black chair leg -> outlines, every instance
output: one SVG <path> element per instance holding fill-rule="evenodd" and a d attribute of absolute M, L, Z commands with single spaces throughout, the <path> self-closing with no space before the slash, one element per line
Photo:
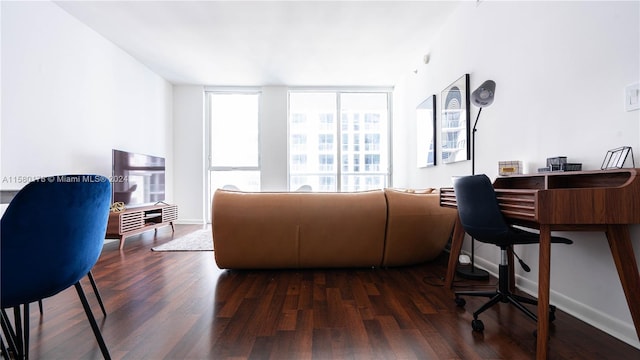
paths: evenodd
<path fill-rule="evenodd" d="M 24 349 L 23 333 L 21 314 L 20 310 L 20 306 L 16 306 L 12 309 L 14 309 L 14 319 L 15 325 L 16 343 L 19 357 L 22 358 L 25 356 Z"/>
<path fill-rule="evenodd" d="M 494 296 L 477 310 L 473 313 L 474 319 L 477 319 L 479 315 L 480 314 L 488 309 L 502 300 L 503 296 L 503 295 L 499 293 L 495 293 L 495 296 Z"/>
<path fill-rule="evenodd" d="M 23 309 L 24 313 L 23 314 L 23 332 L 24 354 L 24 358 L 27 359 L 29 358 L 29 337 L 30 327 L 29 318 L 30 314 L 29 307 L 29 303 L 25 303 Z"/>
<path fill-rule="evenodd" d="M 18 347 L 16 334 L 10 322 L 7 314 L 5 309 L 1 309 L 0 316 L 0 322 L 2 329 L 5 336 L 6 341 L 7 339 L 8 351 L 18 357 L 21 352 Z M 12 357 L 7 357 L 8 360 Z"/>
<path fill-rule="evenodd" d="M 518 299 L 513 296 L 508 296 L 507 298 L 509 301 L 511 303 L 530 318 L 535 321 L 537 321 L 537 315 L 536 315 L 531 311 L 519 302 Z"/>
<path fill-rule="evenodd" d="M 92 286 L 94 293 L 101 308 L 102 312 L 105 317 L 107 316 L 106 310 L 97 287 L 97 285 L 91 271 L 88 273 L 88 277 Z M 40 314 L 41 315 L 43 315 L 43 304 L 42 300 L 39 300 L 38 303 Z"/>
<path fill-rule="evenodd" d="M 5 345 L 4 341 L 0 336 L 0 355 L 5 359 L 10 359 L 9 352 L 8 348 Z"/>
<path fill-rule="evenodd" d="M 99 292 L 95 281 L 91 271 L 89 271 L 88 276 L 96 297 L 101 308 L 102 312 L 105 318 L 107 315 L 107 313 Z"/>
<path fill-rule="evenodd" d="M 494 297 L 497 293 L 496 291 L 488 291 L 484 292 L 480 291 L 458 291 L 456 292 L 455 293 L 456 297 L 461 296 L 468 296 L 485 297 L 490 298 Z"/>
<path fill-rule="evenodd" d="M 75 285 L 77 292 L 82 303 L 84 309 L 93 331 L 100 348 L 103 356 L 106 360 L 110 360 L 111 358 L 99 328 L 93 315 L 85 294 L 79 281 Z"/>
<path fill-rule="evenodd" d="M 511 293 L 511 296 L 516 300 L 522 303 L 528 304 L 532 305 L 537 306 L 538 302 L 536 299 L 532 299 L 527 297 L 522 296 Z"/>

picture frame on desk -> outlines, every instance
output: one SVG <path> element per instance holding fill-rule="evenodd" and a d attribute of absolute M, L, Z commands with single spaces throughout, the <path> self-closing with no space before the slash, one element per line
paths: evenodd
<path fill-rule="evenodd" d="M 470 115 L 469 74 L 465 74 L 444 89 L 441 94 L 441 151 L 442 161 L 444 164 L 468 160 L 472 159 L 469 145 L 470 131 Z"/>
<path fill-rule="evenodd" d="M 633 158 L 632 148 L 628 146 L 623 146 L 618 148 L 612 149 L 607 151 L 601 167 L 602 170 L 613 169 L 622 169 L 630 152 L 634 164 L 633 165 L 635 168 L 635 162 Z"/>

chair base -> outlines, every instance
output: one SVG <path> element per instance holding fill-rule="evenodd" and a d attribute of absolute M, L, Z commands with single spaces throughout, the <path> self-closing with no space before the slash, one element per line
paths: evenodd
<path fill-rule="evenodd" d="M 460 307 L 465 307 L 466 301 L 459 296 L 477 296 L 490 298 L 490 300 L 473 313 L 472 327 L 474 331 L 484 331 L 484 326 L 482 321 L 478 319 L 479 315 L 499 302 L 512 304 L 530 318 L 537 322 L 537 315 L 522 304 L 537 306 L 538 300 L 518 295 L 509 290 L 508 279 L 508 266 L 502 263 L 499 267 L 499 279 L 498 290 L 494 291 L 465 291 L 455 292 L 455 302 Z M 555 320 L 555 316 L 556 306 L 550 305 L 549 321 Z"/>

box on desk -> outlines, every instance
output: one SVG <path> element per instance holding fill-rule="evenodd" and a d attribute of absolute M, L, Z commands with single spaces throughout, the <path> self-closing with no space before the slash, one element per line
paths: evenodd
<path fill-rule="evenodd" d="M 567 157 L 565 156 L 559 156 L 557 157 L 547 158 L 546 164 L 550 171 L 558 171 L 562 169 L 563 165 L 567 163 Z"/>
<path fill-rule="evenodd" d="M 565 171 L 578 171 L 582 170 L 582 163 L 567 163 L 567 157 L 563 156 L 558 156 L 560 157 L 547 158 L 546 167 L 544 168 L 539 168 L 537 172 L 544 172 Z"/>
<path fill-rule="evenodd" d="M 514 175 L 518 175 L 523 173 L 523 168 L 522 161 L 499 161 L 499 166 L 498 164 L 499 170 L 499 175 L 502 176 Z"/>

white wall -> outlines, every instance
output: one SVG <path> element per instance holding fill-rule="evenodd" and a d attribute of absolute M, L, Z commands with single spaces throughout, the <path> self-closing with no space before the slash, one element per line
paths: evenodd
<path fill-rule="evenodd" d="M 175 166 L 175 202 L 179 207 L 179 221 L 185 223 L 205 223 L 206 206 L 211 206 L 206 203 L 205 180 L 204 176 L 206 164 L 204 150 L 205 129 L 204 124 L 204 86 L 174 86 L 173 127 Z"/>
<path fill-rule="evenodd" d="M 262 88 L 260 111 L 261 113 L 260 120 L 261 188 L 264 191 L 288 191 L 288 87 L 281 87 L 271 86 Z"/>
<path fill-rule="evenodd" d="M 472 91 L 488 78 L 497 83 L 495 102 L 482 111 L 477 133 L 476 173 L 485 173 L 494 179 L 497 174 L 497 163 L 501 160 L 523 160 L 529 174 L 544 166 L 547 157 L 567 156 L 569 161 L 582 163 L 585 170 L 599 169 L 607 150 L 624 145 L 633 146 L 636 160 L 640 161 L 640 111 L 626 112 L 624 108 L 624 86 L 640 81 L 640 2 L 505 2 L 483 1 L 477 6 L 472 2 L 462 4 L 436 37 L 420 45 L 431 57 L 430 64 L 419 67 L 417 76 L 407 69 L 407 76 L 396 86 L 394 121 L 395 144 L 407 144 L 394 147 L 394 185 L 404 187 L 451 186 L 451 176 L 471 174 L 471 161 L 420 169 L 416 168 L 415 107 L 428 96 L 436 93 L 440 110 L 440 91 L 466 72 L 470 74 Z M 636 346 L 640 347 L 604 234 L 565 233 L 576 242 L 572 246 L 556 245 L 552 251 L 551 300 L 561 308 Z M 520 273 L 519 285 L 531 292 L 537 292 L 537 247 L 528 246 L 517 251 L 532 267 L 532 273 Z M 496 273 L 499 257 L 497 247 L 476 242 L 477 264 Z M 640 252 L 640 227 L 633 226 L 632 234 L 636 257 Z M 477 113 L 477 107 L 471 110 L 472 124 Z"/>
<path fill-rule="evenodd" d="M 51 2 L 6 2 L 2 1 L 2 64 L 1 157 L 0 176 L 2 189 L 18 189 L 25 185 L 16 177 L 41 176 L 68 173 L 94 173 L 111 176 L 111 149 L 115 148 L 167 157 L 167 181 L 168 201 L 172 200 L 173 137 L 171 132 L 172 116 L 172 86 L 133 58 Z"/>

